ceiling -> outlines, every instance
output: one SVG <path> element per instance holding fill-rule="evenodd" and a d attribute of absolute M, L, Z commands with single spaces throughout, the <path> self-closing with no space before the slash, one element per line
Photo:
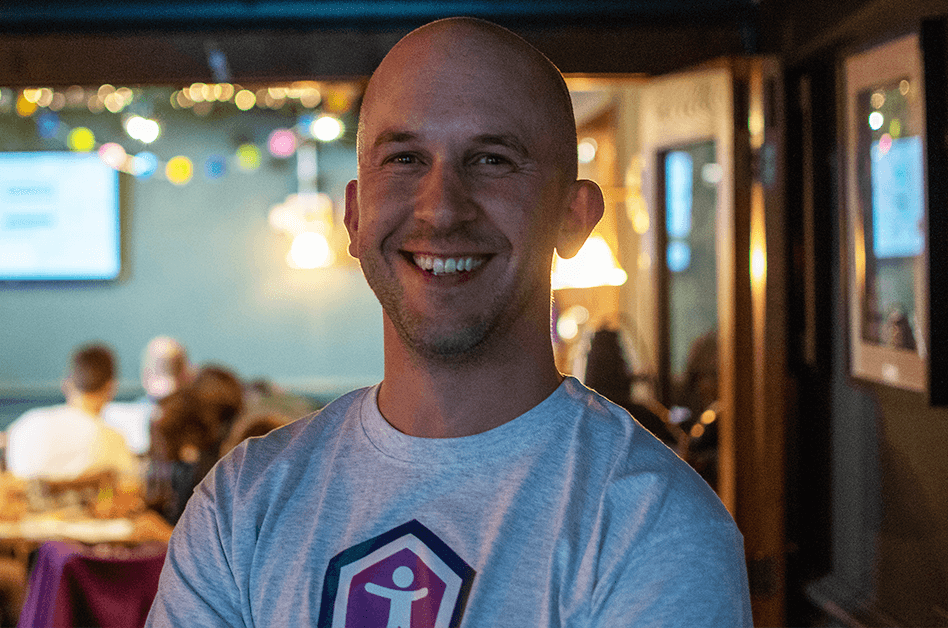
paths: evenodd
<path fill-rule="evenodd" d="M 509 27 L 545 52 L 564 73 L 661 74 L 722 56 L 756 52 L 760 19 L 757 0 L 594 0 L 511 2 L 476 0 L 413 1 L 222 1 L 156 0 L 152 2 L 104 0 L 33 2 L 0 0 L 0 86 L 91 84 L 108 81 L 126 83 L 171 83 L 217 80 L 212 53 L 229 81 L 256 81 L 365 76 L 371 72 L 388 49 L 409 30 L 434 19 L 456 15 L 478 16 Z"/>
<path fill-rule="evenodd" d="M 561 25 L 567 20 L 569 25 L 644 24 L 743 20 L 759 3 L 755 0 L 586 0 L 578 1 L 548 0 L 516 1 L 462 0 L 382 0 L 364 1 L 316 0 L 233 0 L 217 2 L 176 0 L 139 1 L 87 0 L 36 2 L 3 0 L 0 4 L 0 24 L 4 31 L 93 30 L 176 28 L 247 28 L 388 27 L 420 24 L 434 19 L 456 15 L 469 15 L 522 26 Z"/>

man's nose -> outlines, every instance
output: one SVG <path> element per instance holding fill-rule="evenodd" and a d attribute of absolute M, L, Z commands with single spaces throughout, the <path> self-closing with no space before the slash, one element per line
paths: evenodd
<path fill-rule="evenodd" d="M 477 208 L 464 177 L 453 164 L 442 161 L 436 161 L 425 174 L 421 183 L 415 213 L 417 218 L 438 229 L 449 228 L 457 224 L 474 220 L 477 214 Z"/>

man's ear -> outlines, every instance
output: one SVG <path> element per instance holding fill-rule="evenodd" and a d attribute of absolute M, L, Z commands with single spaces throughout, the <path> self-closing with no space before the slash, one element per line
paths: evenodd
<path fill-rule="evenodd" d="M 344 223 L 348 233 L 349 239 L 349 243 L 348 250 L 351 256 L 358 259 L 358 243 L 357 239 L 359 223 L 358 190 L 358 180 L 351 180 L 346 184 L 345 197 L 345 202 Z"/>
<path fill-rule="evenodd" d="M 604 210 L 604 201 L 602 191 L 595 182 L 588 180 L 577 180 L 571 186 L 571 199 L 567 211 L 561 220 L 559 233 L 557 238 L 556 249 L 557 254 L 564 259 L 573 257 L 580 249 L 595 226 L 602 217 Z"/>

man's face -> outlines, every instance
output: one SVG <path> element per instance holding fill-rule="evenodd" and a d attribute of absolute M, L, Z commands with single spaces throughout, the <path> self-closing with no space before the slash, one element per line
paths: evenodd
<path fill-rule="evenodd" d="M 364 109 L 360 141 L 359 180 L 347 190 L 347 223 L 352 241 L 350 251 L 359 258 L 365 275 L 402 340 L 422 355 L 447 357 L 466 354 L 490 337 L 516 342 L 518 332 L 538 325 L 548 330 L 551 257 L 569 183 L 556 156 L 549 120 L 551 108 L 536 91 L 537 79 L 527 68 L 506 67 L 488 51 L 477 60 L 462 50 L 444 54 L 420 44 L 403 48 L 384 73 L 377 74 L 377 84 Z"/>

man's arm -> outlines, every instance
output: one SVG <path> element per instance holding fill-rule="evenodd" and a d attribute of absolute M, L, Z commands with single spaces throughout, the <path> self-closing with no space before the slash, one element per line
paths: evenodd
<path fill-rule="evenodd" d="M 245 626 L 242 610 L 241 595 L 228 558 L 229 534 L 221 529 L 219 516 L 206 479 L 195 491 L 172 535 L 159 583 L 158 591 L 146 623 L 148 628 L 169 627 L 194 627 Z"/>
<path fill-rule="evenodd" d="M 645 547 L 628 547 L 628 551 L 612 557 L 603 556 L 603 577 L 597 586 L 594 598 L 592 626 L 607 628 L 626 626 L 664 628 L 703 628 L 744 627 L 753 625 L 742 538 L 735 526 L 715 522 L 675 529 L 653 535 Z"/>

